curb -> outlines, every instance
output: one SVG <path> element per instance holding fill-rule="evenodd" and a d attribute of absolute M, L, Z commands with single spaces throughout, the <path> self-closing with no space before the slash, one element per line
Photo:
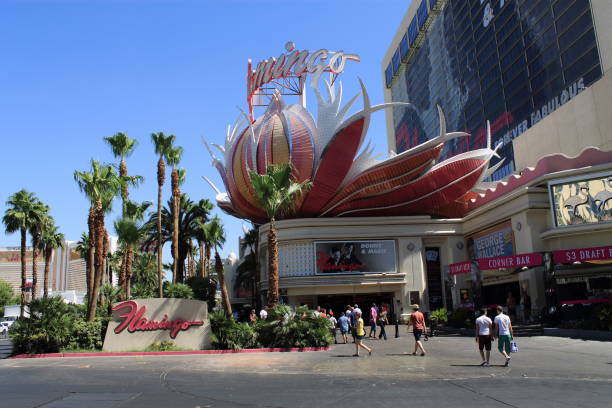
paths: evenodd
<path fill-rule="evenodd" d="M 182 351 L 169 351 L 147 352 L 115 352 L 87 353 L 57 353 L 35 354 L 24 354 L 8 357 L 8 359 L 48 358 L 92 357 L 136 356 L 167 355 L 196 355 L 219 354 L 250 353 L 277 352 L 299 352 L 322 351 L 328 351 L 330 347 L 306 347 L 304 348 L 270 348 L 252 349 L 230 350 L 204 350 Z"/>

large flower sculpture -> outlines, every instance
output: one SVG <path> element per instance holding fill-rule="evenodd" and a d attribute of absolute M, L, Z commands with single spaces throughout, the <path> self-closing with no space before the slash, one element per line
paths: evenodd
<path fill-rule="evenodd" d="M 210 180 L 206 179 L 217 192 L 216 198 L 219 206 L 228 213 L 258 223 L 267 222 L 265 214 L 258 202 L 249 178 L 249 168 L 263 174 L 268 164 L 292 163 L 294 180 L 301 182 L 309 179 L 314 185 L 294 206 L 295 211 L 286 218 L 337 216 L 382 216 L 426 214 L 436 216 L 461 216 L 468 200 L 476 196 L 475 192 L 486 187 L 484 181 L 500 164 L 489 169 L 489 160 L 496 154 L 490 145 L 490 129 L 487 125 L 488 144 L 486 148 L 470 151 L 440 162 L 438 160 L 445 143 L 453 138 L 470 136 L 462 132 L 447 133 L 444 115 L 439 106 L 440 135 L 399 154 L 392 153 L 384 161 L 373 156 L 369 143 L 362 148 L 371 115 L 375 111 L 408 103 L 389 103 L 372 107 L 365 87 L 360 82 L 364 108 L 345 120 L 345 116 L 358 97 L 357 95 L 341 108 L 342 85 L 335 86 L 326 82 L 327 98 L 323 98 L 317 86 L 313 86 L 317 99 L 317 121 L 302 105 L 286 105 L 279 93 L 274 95 L 266 112 L 251 124 L 246 116 L 228 128 L 224 146 L 214 145 L 224 154 L 222 163 L 206 145 L 227 191 L 222 193 Z"/>

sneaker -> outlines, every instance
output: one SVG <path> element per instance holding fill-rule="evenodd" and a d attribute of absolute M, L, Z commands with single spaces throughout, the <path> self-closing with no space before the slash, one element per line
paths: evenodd
<path fill-rule="evenodd" d="M 489 362 L 485 362 L 483 365 L 484 367 L 488 367 L 490 365 Z"/>
<path fill-rule="evenodd" d="M 488 364 L 486 363 L 488 362 L 484 361 L 479 365 L 481 366 L 485 366 Z"/>
<path fill-rule="evenodd" d="M 422 357 L 426 355 L 425 353 L 421 353 L 420 356 L 422 356 Z"/>
<path fill-rule="evenodd" d="M 504 366 L 504 367 L 508 367 L 509 366 L 510 358 L 506 358 L 506 360 Z"/>

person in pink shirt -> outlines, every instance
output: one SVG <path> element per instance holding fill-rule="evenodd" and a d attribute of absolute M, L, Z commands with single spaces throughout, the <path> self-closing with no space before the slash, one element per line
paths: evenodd
<path fill-rule="evenodd" d="M 368 337 L 372 337 L 376 338 L 376 328 L 377 330 L 376 324 L 378 317 L 378 308 L 377 308 L 375 303 L 373 303 L 371 308 L 370 311 L 370 332 Z"/>

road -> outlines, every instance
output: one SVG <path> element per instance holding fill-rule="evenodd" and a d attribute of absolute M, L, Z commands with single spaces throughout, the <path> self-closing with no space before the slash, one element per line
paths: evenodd
<path fill-rule="evenodd" d="M 353 357 L 353 345 L 336 345 L 324 352 L 286 353 L 260 353 L 220 355 L 74 358 L 20 359 L 0 360 L 0 406 L 13 408 L 26 407 L 60 408 L 83 407 L 318 407 L 400 407 L 407 406 L 430 407 L 608 407 L 612 398 L 612 348 L 610 343 L 550 337 L 517 338 L 521 350 L 514 355 L 510 367 L 502 367 L 503 358 L 494 351 L 491 367 L 479 367 L 480 360 L 473 339 L 464 337 L 436 337 L 425 343 L 428 353 L 424 358 L 407 354 L 412 345 L 411 335 L 407 334 L 398 339 L 369 341 L 375 350 L 372 356 Z"/>

